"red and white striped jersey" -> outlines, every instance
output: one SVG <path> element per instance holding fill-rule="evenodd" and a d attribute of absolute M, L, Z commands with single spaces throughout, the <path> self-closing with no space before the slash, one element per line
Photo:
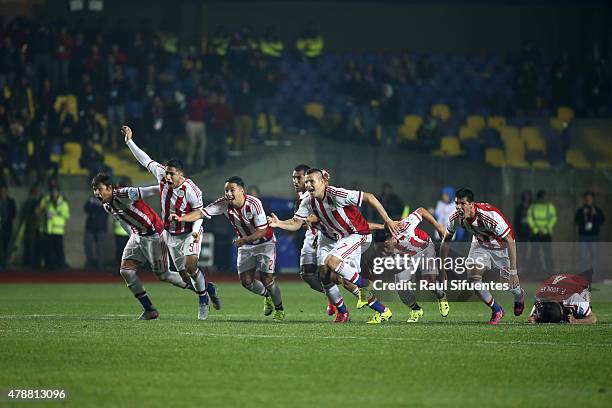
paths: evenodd
<path fill-rule="evenodd" d="M 217 215 L 223 215 L 228 219 L 236 234 L 237 238 L 243 238 L 256 232 L 257 229 L 265 229 L 266 233 L 263 238 L 250 244 L 251 245 L 258 245 L 275 239 L 272 229 L 268 224 L 266 215 L 261 202 L 258 198 L 249 195 L 245 195 L 245 201 L 241 208 L 234 207 L 224 196 L 218 199 L 204 208 L 200 210 L 207 218 Z"/>
<path fill-rule="evenodd" d="M 309 214 L 315 214 L 320 220 L 319 226 L 322 233 L 332 239 L 337 239 L 355 234 L 367 235 L 371 233 L 367 222 L 363 217 L 358 208 L 361 204 L 363 196 L 363 192 L 352 190 L 348 190 L 336 187 L 328 186 L 325 191 L 323 199 L 319 200 L 309 193 L 310 197 L 304 196 L 297 211 L 295 212 L 294 217 L 302 220 L 306 220 Z"/>
<path fill-rule="evenodd" d="M 465 220 L 464 221 L 457 210 L 450 214 L 447 226 L 447 231 L 453 234 L 457 228 L 461 227 L 473 235 L 473 242 L 480 242 L 485 248 L 496 249 L 504 248 L 507 246 L 505 240 L 509 233 L 514 239 L 514 232 L 510 224 L 500 210 L 488 203 L 474 203 L 475 215 L 472 219 Z"/>
<path fill-rule="evenodd" d="M 430 245 L 432 241 L 429 235 L 418 227 L 422 220 L 422 216 L 415 211 L 411 213 L 405 218 L 400 221 L 400 234 L 394 234 L 394 237 L 398 242 L 395 247 L 398 252 L 410 255 L 411 256 L 415 255 L 422 251 Z"/>
<path fill-rule="evenodd" d="M 161 210 L 164 229 L 168 230 L 170 234 L 175 235 L 192 232 L 194 222 L 184 222 L 170 221 L 170 214 L 175 214 L 179 216 L 186 214 L 203 207 L 202 192 L 191 179 L 186 179 L 179 187 L 174 187 L 166 183 L 165 178 L 166 167 L 157 162 L 152 160 L 145 166 L 150 172 L 156 176 L 160 184 L 160 188 Z"/>
<path fill-rule="evenodd" d="M 298 198 L 295 203 L 294 211 L 297 211 L 303 199 L 306 198 L 310 197 L 310 193 L 306 191 L 298 193 Z M 307 237 L 312 236 L 316 236 L 318 232 L 318 227 L 315 225 L 309 225 L 306 230 L 305 236 Z"/>
<path fill-rule="evenodd" d="M 142 191 L 149 188 L 124 187 L 126 188 L 114 188 L 112 202 L 103 204 L 104 209 L 116 219 L 127 229 L 138 235 L 151 235 L 155 233 L 161 233 L 163 230 L 163 224 L 161 220 L 154 210 L 142 200 L 143 196 L 148 196 Z M 157 185 L 153 187 L 157 192 Z"/>

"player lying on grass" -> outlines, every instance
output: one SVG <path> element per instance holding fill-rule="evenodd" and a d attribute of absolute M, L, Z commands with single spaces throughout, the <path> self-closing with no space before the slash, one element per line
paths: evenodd
<path fill-rule="evenodd" d="M 168 260 L 167 249 L 161 237 L 163 229 L 162 221 L 152 208 L 144 202 L 142 198 L 154 196 L 159 194 L 159 185 L 139 188 L 129 187 L 118 188 L 114 187 L 109 176 L 105 173 L 100 173 L 93 178 L 91 184 L 95 197 L 102 202 L 104 209 L 112 216 L 119 221 L 126 231 L 131 234 L 123 252 L 120 269 L 120 273 L 130 290 L 143 306 L 144 310 L 138 319 L 147 320 L 158 318 L 159 314 L 157 310 L 153 305 L 137 273 L 139 267 L 148 263 L 160 281 L 168 282 L 178 287 L 195 291 L 192 285 L 185 283 L 180 274 L 168 270 Z"/>
<path fill-rule="evenodd" d="M 438 276 L 438 269 L 435 261 L 436 257 L 435 246 L 432 240 L 426 232 L 417 227 L 424 220 L 433 226 L 442 237 L 445 230 L 425 208 L 419 208 L 399 222 L 399 234 L 389 232 L 389 236 L 385 242 L 385 250 L 392 255 L 407 255 L 412 259 L 408 264 L 409 268 L 395 275 L 395 283 L 413 280 L 419 268 L 424 278 L 430 283 L 436 283 Z M 399 290 L 398 294 L 401 301 L 411 309 L 407 323 L 415 323 L 423 316 L 424 312 L 417 302 L 415 293 L 409 290 Z M 449 314 L 450 308 L 445 292 L 436 288 L 433 292 L 438 300 L 440 315 L 445 317 Z M 384 229 L 383 224 L 370 224 L 372 229 Z"/>
<path fill-rule="evenodd" d="M 159 183 L 161 212 L 164 230 L 162 236 L 178 272 L 186 279 L 190 279 L 199 297 L 198 306 L 198 319 L 207 320 L 209 309 L 209 295 L 215 309 L 220 309 L 220 302 L 216 288 L 211 282 L 207 283 L 203 272 L 198 268 L 198 261 L 201 249 L 202 222 L 178 222 L 170 220 L 170 215 L 174 214 L 181 215 L 202 207 L 202 193 L 195 183 L 184 176 L 182 161 L 175 159 L 168 160 L 164 166 L 153 160 L 134 143 L 132 131 L 128 126 L 122 126 L 121 130 L 124 136 L 126 144 L 140 164 L 153 174 Z"/>
<path fill-rule="evenodd" d="M 320 276 L 327 294 L 331 301 L 338 306 L 338 315 L 336 320 L 349 321 L 349 315 L 338 290 L 334 292 L 333 277 L 334 273 L 362 288 L 367 289 L 369 281 L 360 276 L 360 260 L 362 252 L 373 240 L 368 224 L 361 214 L 358 208 L 363 201 L 368 203 L 376 210 L 390 230 L 395 233 L 399 232 L 398 224 L 390 219 L 387 213 L 373 194 L 328 186 L 324 179 L 322 171 L 318 169 L 310 169 L 306 172 L 305 185 L 310 195 L 302 200 L 292 219 L 280 221 L 274 213 L 267 219 L 270 226 L 297 232 L 312 213 L 320 219 L 320 239 L 317 251 L 317 260 Z M 378 324 L 388 320 L 393 316 L 391 310 L 383 305 L 370 291 L 366 304 L 376 312 L 373 318 L 367 322 L 371 324 Z"/>
<path fill-rule="evenodd" d="M 517 256 L 513 230 L 506 218 L 496 207 L 490 204 L 474 202 L 474 194 L 471 190 L 463 188 L 457 191 L 455 200 L 456 210 L 451 214 L 442 240 L 441 249 L 442 265 L 449 254 L 449 242 L 457 228 L 461 227 L 473 235 L 473 240 L 469 251 L 468 258 L 473 260 L 489 269 L 493 266 L 497 267 L 501 272 L 500 278 L 509 284 L 510 292 L 514 294 L 514 316 L 522 315 L 524 308 L 524 291 L 520 286 L 517 268 Z M 489 324 L 498 324 L 505 313 L 502 307 L 496 303 L 489 290 L 474 290 L 480 299 L 491 308 L 492 313 Z M 476 283 L 482 282 L 482 277 L 485 270 L 476 265 L 468 271 L 470 281 Z"/>
<path fill-rule="evenodd" d="M 226 180 L 224 188 L 225 192 L 224 196 L 205 207 L 182 216 L 172 213 L 171 220 L 179 222 L 192 222 L 204 218 L 211 218 L 217 215 L 223 215 L 228 219 L 236 234 L 234 245 L 238 248 L 237 269 L 242 286 L 253 293 L 264 297 L 264 313 L 267 317 L 274 312 L 273 319 L 279 321 L 284 320 L 285 316 L 280 289 L 275 282 L 274 274 L 276 257 L 275 238 L 272 229 L 268 226 L 266 216 L 261 202 L 258 198 L 245 194 L 243 181 L 240 177 L 234 176 Z M 259 272 L 260 280 L 256 279 L 255 272 Z"/>
<path fill-rule="evenodd" d="M 582 324 L 593 324 L 597 322 L 597 317 L 591 308 L 590 303 L 591 298 L 590 283 L 588 279 L 581 275 L 571 274 L 558 274 L 550 277 L 541 284 L 535 296 L 535 303 L 528 319 L 528 323 L 559 323 Z"/>

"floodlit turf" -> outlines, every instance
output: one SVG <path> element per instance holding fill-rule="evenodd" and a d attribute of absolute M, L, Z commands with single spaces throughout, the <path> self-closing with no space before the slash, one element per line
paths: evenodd
<path fill-rule="evenodd" d="M 303 283 L 281 283 L 287 311 L 287 321 L 278 324 L 262 315 L 262 300 L 235 284 L 219 285 L 223 300 L 222 312 L 211 311 L 209 322 L 196 321 L 195 295 L 164 284 L 147 284 L 150 293 L 161 314 L 160 320 L 145 322 L 134 321 L 141 308 L 122 284 L 9 284 L 0 286 L 0 388 L 65 388 L 70 395 L 64 404 L 45 403 L 39 406 L 110 407 L 400 407 L 477 407 L 612 406 L 612 303 L 594 302 L 593 308 L 603 323 L 595 326 L 545 325 L 537 327 L 524 324 L 525 318 L 506 317 L 500 327 L 487 326 L 488 309 L 479 303 L 452 303 L 450 317 L 440 318 L 436 303 L 424 303 L 425 317 L 418 325 L 406 325 L 407 309 L 398 302 L 389 302 L 395 313 L 392 323 L 373 327 L 363 323 L 372 313 L 351 308 L 353 321 L 347 325 L 333 325 L 324 313 L 325 301 Z M 610 299 L 610 288 L 604 288 L 595 298 Z M 509 297 L 501 298 L 511 315 Z M 347 298 L 350 307 L 355 301 Z"/>

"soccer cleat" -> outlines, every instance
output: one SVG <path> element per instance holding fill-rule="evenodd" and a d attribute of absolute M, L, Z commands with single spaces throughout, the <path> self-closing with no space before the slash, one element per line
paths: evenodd
<path fill-rule="evenodd" d="M 330 301 L 328 301 L 328 303 L 326 311 L 328 316 L 331 316 L 335 314 L 337 310 L 336 306 Z"/>
<path fill-rule="evenodd" d="M 274 305 L 271 297 L 270 296 L 266 296 L 264 299 L 264 315 L 267 316 L 271 315 L 274 310 Z"/>
<path fill-rule="evenodd" d="M 273 320 L 278 321 L 283 321 L 285 318 L 285 311 L 283 310 L 275 310 L 273 316 Z"/>
<path fill-rule="evenodd" d="M 447 317 L 449 313 L 450 309 L 450 307 L 447 299 L 446 296 L 443 298 L 438 300 L 439 308 L 439 312 L 442 317 Z"/>
<path fill-rule="evenodd" d="M 348 310 L 346 313 L 342 313 L 338 312 L 333 322 L 336 323 L 346 323 L 350 322 L 350 318 Z"/>
<path fill-rule="evenodd" d="M 416 323 L 422 316 L 423 318 L 424 313 L 423 309 L 418 309 L 416 310 L 411 310 L 409 316 L 408 320 L 407 318 L 407 323 Z"/>
<path fill-rule="evenodd" d="M 523 314 L 525 303 L 524 299 L 525 297 L 525 292 L 521 287 L 521 293 L 520 300 L 514 302 L 514 314 L 515 316 L 519 316 Z"/>
<path fill-rule="evenodd" d="M 214 309 L 216 310 L 220 310 L 221 308 L 221 301 L 219 296 L 218 293 L 217 287 L 211 282 L 207 282 L 207 291 L 211 302 Z"/>
<path fill-rule="evenodd" d="M 392 318 L 392 314 L 391 310 L 387 307 L 382 313 L 378 312 L 376 312 L 374 316 L 368 321 L 365 323 L 370 324 L 381 324 L 382 322 L 390 320 Z"/>
<path fill-rule="evenodd" d="M 159 312 L 155 309 L 152 309 L 148 310 L 144 310 L 140 316 L 139 316 L 138 320 L 150 320 L 157 319 L 159 316 Z"/>
<path fill-rule="evenodd" d="M 357 309 L 360 309 L 367 305 L 368 305 L 368 301 L 373 295 L 371 291 L 366 287 L 362 287 L 364 288 L 359 288 L 357 306 L 356 304 Z"/>
<path fill-rule="evenodd" d="M 497 325 L 505 315 L 504 309 L 500 307 L 499 310 L 496 310 L 492 311 L 491 318 L 489 322 L 489 324 L 493 325 Z"/>
<path fill-rule="evenodd" d="M 201 303 L 199 305 L 198 316 L 198 320 L 205 320 L 208 318 L 209 310 L 209 304 Z"/>

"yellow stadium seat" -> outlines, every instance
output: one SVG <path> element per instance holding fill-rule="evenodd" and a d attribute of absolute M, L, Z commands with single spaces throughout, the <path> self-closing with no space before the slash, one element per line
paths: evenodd
<path fill-rule="evenodd" d="M 451 115 L 451 111 L 448 105 L 442 104 L 436 104 L 431 107 L 431 112 L 432 116 L 439 118 L 445 121 L 449 119 Z"/>
<path fill-rule="evenodd" d="M 522 168 L 529 168 L 529 163 L 525 159 L 525 147 L 523 141 L 518 137 L 509 137 L 504 139 L 506 158 L 507 164 L 513 167 Z"/>
<path fill-rule="evenodd" d="M 520 139 L 520 134 L 517 128 L 512 126 L 506 126 L 501 129 L 500 133 L 502 140 L 511 139 Z"/>
<path fill-rule="evenodd" d="M 562 120 L 562 121 L 567 123 L 571 122 L 574 116 L 574 114 L 573 110 L 569 107 L 559 107 L 557 110 L 557 117 Z"/>
<path fill-rule="evenodd" d="M 475 129 L 478 133 L 481 129 L 485 127 L 485 120 L 483 116 L 479 115 L 471 115 L 467 117 L 467 119 L 466 123 L 468 127 Z"/>
<path fill-rule="evenodd" d="M 546 169 L 551 167 L 550 162 L 547 160 L 534 160 L 531 164 L 532 168 L 537 169 Z"/>
<path fill-rule="evenodd" d="M 520 133 L 521 139 L 526 143 L 527 150 L 532 151 L 539 151 L 546 152 L 546 144 L 538 128 L 531 126 L 522 128 Z"/>
<path fill-rule="evenodd" d="M 487 148 L 485 151 L 485 162 L 493 166 L 498 167 L 505 166 L 506 163 L 505 159 L 504 150 L 497 148 Z"/>
<path fill-rule="evenodd" d="M 324 116 L 324 108 L 323 104 L 316 102 L 309 102 L 311 103 L 306 103 L 304 106 L 304 112 L 305 116 L 310 117 L 312 117 L 318 120 L 321 120 Z"/>
<path fill-rule="evenodd" d="M 93 146 L 95 151 L 97 151 L 97 152 L 102 154 L 103 152 L 103 148 L 102 144 L 94 144 L 94 146 Z"/>
<path fill-rule="evenodd" d="M 592 163 L 587 159 L 582 150 L 578 149 L 569 149 L 566 153 L 566 162 L 572 166 L 576 168 L 581 168 L 583 169 L 588 168 L 592 168 Z"/>
<path fill-rule="evenodd" d="M 487 119 L 487 125 L 490 127 L 495 128 L 501 132 L 501 129 L 506 126 L 506 121 L 504 117 L 500 116 L 489 116 Z"/>
<path fill-rule="evenodd" d="M 74 157 L 78 159 L 81 155 L 82 151 L 82 146 L 78 143 L 70 142 L 68 142 L 64 144 L 64 156 Z"/>
<path fill-rule="evenodd" d="M 596 161 L 595 166 L 596 168 L 601 169 L 612 169 L 612 161 L 608 160 L 598 160 L 600 161 Z"/>
<path fill-rule="evenodd" d="M 69 112 L 73 115 L 75 121 L 78 121 L 79 116 L 78 115 L 77 99 L 75 95 L 71 94 L 66 95 L 58 95 L 55 101 L 53 107 L 58 113 L 62 105 L 65 101 L 67 103 L 67 107 Z"/>
<path fill-rule="evenodd" d="M 567 126 L 567 122 L 565 122 L 559 118 L 555 117 L 550 119 L 549 124 L 552 129 L 559 132 L 563 131 Z"/>
<path fill-rule="evenodd" d="M 35 148 L 34 142 L 30 140 L 30 141 L 27 142 L 27 153 L 29 157 L 33 156 L 34 152 L 34 148 Z"/>
<path fill-rule="evenodd" d="M 405 115 L 403 124 L 399 127 L 399 136 L 400 140 L 407 141 L 415 141 L 417 138 L 417 132 L 420 127 L 422 123 L 422 118 L 417 115 Z"/>
<path fill-rule="evenodd" d="M 461 140 L 476 139 L 478 138 L 478 131 L 475 129 L 465 125 L 460 127 L 459 132 L 459 137 Z"/>
<path fill-rule="evenodd" d="M 441 140 L 440 150 L 434 152 L 434 155 L 439 156 L 455 157 L 463 154 L 463 151 L 461 150 L 460 143 L 458 138 L 454 136 L 444 136 Z"/>

